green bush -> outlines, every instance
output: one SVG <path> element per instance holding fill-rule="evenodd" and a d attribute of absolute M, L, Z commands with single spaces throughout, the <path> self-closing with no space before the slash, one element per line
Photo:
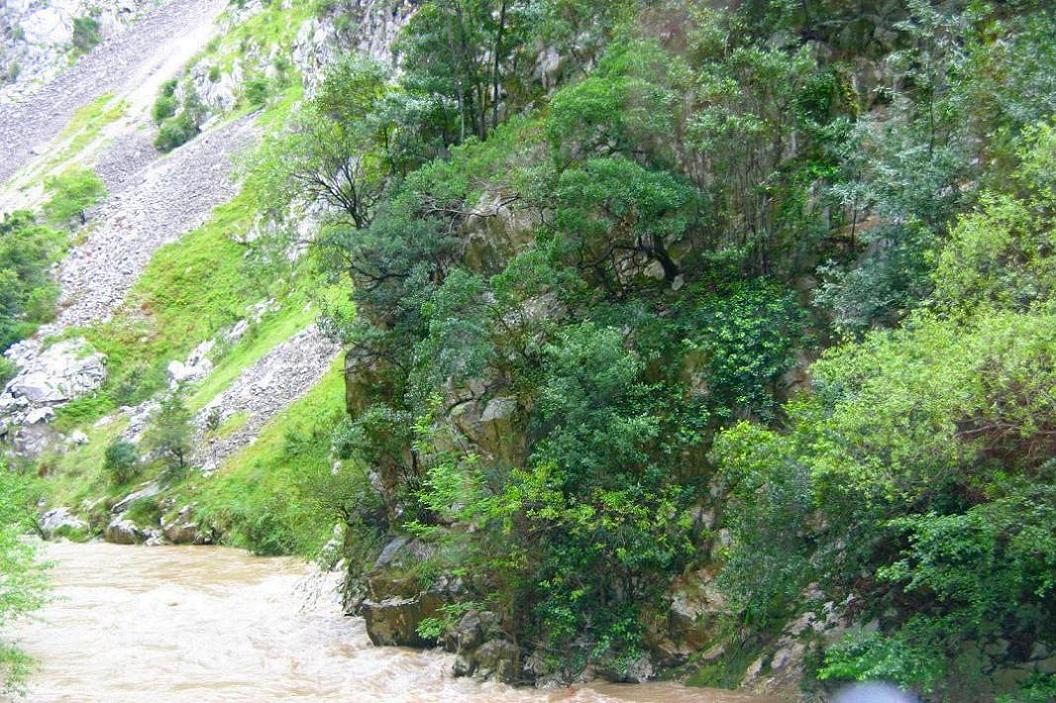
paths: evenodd
<path fill-rule="evenodd" d="M 106 196 L 107 190 L 101 179 L 90 169 L 70 169 L 60 175 L 49 177 L 45 182 L 45 189 L 51 197 L 43 206 L 44 213 L 50 221 L 60 225 L 78 218 L 83 224 L 86 210 Z"/>
<path fill-rule="evenodd" d="M 247 80 L 243 88 L 243 95 L 249 104 L 255 106 L 261 106 L 266 103 L 270 92 L 270 86 L 267 79 L 258 77 Z"/>
<path fill-rule="evenodd" d="M 104 462 L 104 468 L 112 483 L 119 485 L 126 484 L 137 476 L 141 468 L 138 448 L 134 444 L 119 438 L 106 447 Z"/>
<path fill-rule="evenodd" d="M 198 133 L 198 127 L 187 113 L 183 112 L 176 116 L 168 118 L 163 122 L 155 139 L 154 145 L 159 151 L 168 152 L 184 144 L 194 138 Z"/>
<path fill-rule="evenodd" d="M 62 251 L 65 238 L 62 233 L 37 223 L 29 212 L 17 211 L 0 220 L 0 351 L 6 350 L 11 344 L 33 333 L 37 325 L 52 319 L 58 290 L 49 273 L 49 267 Z"/>
<path fill-rule="evenodd" d="M 6 386 L 9 381 L 17 375 L 19 368 L 14 362 L 5 356 L 0 356 L 0 387 Z"/>
<path fill-rule="evenodd" d="M 72 43 L 76 50 L 81 53 L 86 53 L 89 51 L 101 41 L 100 29 L 100 25 L 98 21 L 91 17 L 78 17 L 73 19 L 73 28 Z"/>
<path fill-rule="evenodd" d="M 166 119 L 171 117 L 176 113 L 177 103 L 173 96 L 161 95 L 156 100 L 152 108 L 152 119 L 156 124 L 161 125 Z"/>
<path fill-rule="evenodd" d="M 169 81 L 164 84 L 160 95 L 155 105 L 154 120 L 160 123 L 159 132 L 155 139 L 155 147 L 162 152 L 170 151 L 193 139 L 200 132 L 199 125 L 206 111 L 197 94 L 191 85 L 186 86 L 183 102 L 178 108 L 175 104 L 176 81 Z"/>

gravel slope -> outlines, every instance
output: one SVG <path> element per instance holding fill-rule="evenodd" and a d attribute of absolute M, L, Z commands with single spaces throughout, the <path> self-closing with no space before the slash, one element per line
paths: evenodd
<path fill-rule="evenodd" d="M 62 293 L 58 319 L 48 327 L 56 331 L 67 326 L 79 326 L 107 319 L 124 298 L 157 248 L 204 223 L 215 206 L 227 201 L 237 193 L 238 185 L 232 177 L 231 157 L 252 143 L 256 134 L 251 115 L 199 136 L 170 155 L 151 164 L 138 175 L 139 182 L 108 200 L 92 213 L 93 229 L 86 241 L 73 249 L 61 264 L 59 275 Z"/>
<path fill-rule="evenodd" d="M 217 469 L 226 457 L 254 441 L 265 423 L 311 389 L 322 377 L 330 367 L 341 347 L 326 337 L 316 325 L 312 325 L 277 346 L 244 373 L 198 414 L 195 424 L 203 429 L 210 415 L 217 414 L 221 422 L 240 412 L 249 413 L 249 418 L 242 426 L 227 436 L 217 439 L 208 439 L 201 428 L 196 439 L 195 463 L 208 472 Z"/>
<path fill-rule="evenodd" d="M 225 5 L 224 0 L 171 0 L 149 13 L 129 31 L 124 32 L 101 44 L 71 68 L 20 102 L 0 107 L 0 182 L 7 180 L 32 157 L 34 148 L 41 149 L 63 129 L 76 109 L 109 92 L 138 94 L 151 77 L 172 60 L 186 54 L 190 38 L 201 36 Z"/>

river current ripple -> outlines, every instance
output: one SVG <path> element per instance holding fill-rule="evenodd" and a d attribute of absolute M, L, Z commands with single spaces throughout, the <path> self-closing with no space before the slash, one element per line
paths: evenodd
<path fill-rule="evenodd" d="M 268 703 L 277 701 L 412 703 L 534 703 L 545 702 L 596 703 L 631 701 L 642 703 L 763 703 L 764 699 L 730 692 L 687 688 L 670 682 L 635 686 L 600 685 L 552 690 L 520 689 L 450 677 L 451 657 L 441 653 L 371 646 L 361 619 L 343 617 L 333 595 L 332 582 L 295 559 L 254 557 L 242 551 L 211 547 L 126 547 L 102 543 L 76 544 L 59 542 L 46 545 L 43 556 L 52 563 L 50 574 L 55 587 L 53 600 L 38 614 L 17 624 L 12 634 L 20 647 L 38 661 L 28 685 L 27 703 Z"/>

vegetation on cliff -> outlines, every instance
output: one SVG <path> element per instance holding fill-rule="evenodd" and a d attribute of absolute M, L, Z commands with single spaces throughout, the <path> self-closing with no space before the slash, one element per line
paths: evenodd
<path fill-rule="evenodd" d="M 370 609 L 395 594 L 416 608 L 393 643 L 442 643 L 459 651 L 461 672 L 485 671 L 516 682 L 567 682 L 589 674 L 639 681 L 671 666 L 700 683 L 787 684 L 787 664 L 808 694 L 848 680 L 886 678 L 934 700 L 1046 700 L 1056 686 L 1056 477 L 1053 473 L 1056 173 L 1056 17 L 1044 2 L 789 0 L 434 0 L 415 4 L 387 65 L 358 52 L 336 57 L 318 86 L 300 81 L 287 56 L 313 10 L 340 35 L 362 3 L 330 0 L 257 7 L 162 90 L 152 110 L 159 150 L 176 150 L 217 120 L 262 108 L 263 141 L 247 161 L 244 189 L 200 227 L 159 249 L 113 317 L 73 331 L 107 355 L 109 376 L 99 389 L 62 407 L 55 426 L 86 431 L 84 442 L 42 455 L 36 466 L 61 504 L 96 506 L 95 524 L 145 480 L 165 485 L 130 508 L 159 528 L 162 511 L 190 509 L 204 534 L 257 551 L 345 557 L 349 607 Z M 91 172 L 70 169 L 44 184 L 53 197 L 38 216 L 18 212 L 0 225 L 0 344 L 4 349 L 53 316 L 57 291 L 47 272 L 103 189 Z M 310 324 L 321 309 L 321 325 L 347 347 L 344 371 L 334 366 L 308 394 L 271 415 L 256 441 L 224 459 L 211 477 L 189 470 L 196 447 L 238 431 L 246 413 L 191 421 L 254 363 Z M 216 368 L 183 396 L 169 395 L 169 366 L 217 339 Z M 92 135 L 122 112 L 106 95 L 73 125 Z M 135 449 L 124 410 L 164 396 Z"/>
<path fill-rule="evenodd" d="M 715 572 L 730 604 L 720 633 L 749 650 L 768 641 L 819 592 L 850 621 L 874 624 L 825 643 L 808 668 L 820 680 L 886 677 L 934 696 L 990 692 L 990 670 L 1047 658 L 1053 629 L 1051 424 L 1051 222 L 1056 19 L 1039 3 L 891 2 L 871 11 L 856 2 L 639 3 L 635 2 L 439 0 L 421 5 L 401 34 L 398 75 L 355 55 L 347 58 L 305 106 L 295 129 L 262 151 L 260 188 L 279 210 L 298 199 L 330 205 L 313 253 L 336 284 L 347 278 L 357 314 L 329 314 L 325 321 L 349 346 L 346 376 L 349 418 L 333 442 L 342 457 L 367 469 L 384 510 L 334 514 L 376 531 L 413 534 L 433 555 L 414 569 L 422 589 L 436 588 L 440 575 L 459 577 L 459 587 L 419 633 L 438 637 L 470 609 L 495 613 L 526 677 L 570 679 L 592 666 L 627 677 L 657 646 L 649 624 L 668 611 L 673 581 L 701 570 Z M 971 652 L 993 640 L 1004 648 L 997 659 Z M 1024 692 L 1049 685 L 1042 672 L 1024 684 Z"/>

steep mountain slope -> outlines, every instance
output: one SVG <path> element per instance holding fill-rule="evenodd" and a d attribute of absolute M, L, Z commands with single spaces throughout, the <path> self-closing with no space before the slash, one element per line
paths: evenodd
<path fill-rule="evenodd" d="M 93 48 L 72 67 L 29 93 L 15 98 L 0 111 L 0 148 L 6 156 L 0 164 L 0 180 L 6 181 L 37 152 L 42 152 L 78 109 L 107 93 L 119 94 L 139 108 L 152 98 L 161 82 L 173 74 L 203 45 L 213 31 L 213 21 L 223 9 L 223 3 L 215 0 L 181 1 L 162 4 L 135 23 L 134 30 L 120 33 Z"/>
<path fill-rule="evenodd" d="M 629 683 L 662 675 L 822 700 L 845 681 L 886 678 L 931 700 L 1044 701 L 1056 688 L 1053 358 L 1056 17 L 1045 3 L 661 0 L 293 0 L 219 5 L 171 0 L 93 48 L 66 71 L 2 110 L 2 255 L 7 259 L 0 316 L 9 379 L 0 400 L 13 465 L 42 479 L 42 533 L 125 542 L 226 542 L 264 553 L 312 555 L 345 571 L 344 600 L 378 645 L 443 646 L 458 654 L 455 674 L 549 686 L 598 677 Z"/>
<path fill-rule="evenodd" d="M 25 87 L 2 112 L 0 137 L 10 158 L 4 160 L 3 210 L 31 209 L 67 240 L 53 271 L 58 291 L 55 315 L 7 352 L 17 369 L 0 399 L 7 437 L 19 461 L 36 463 L 59 520 L 45 519 L 47 532 L 102 534 L 120 541 L 164 538 L 156 510 L 171 511 L 185 524 L 189 513 L 171 499 L 192 476 L 170 474 L 158 448 L 142 449 L 144 468 L 116 481 L 105 467 L 107 446 L 123 442 L 132 448 L 150 435 L 160 406 L 175 395 L 190 408 L 182 440 L 193 468 L 209 473 L 233 465 L 271 421 L 280 422 L 286 410 L 321 380 L 339 350 L 315 325 L 311 290 L 318 281 L 302 258 L 303 244 L 287 250 L 288 231 L 312 235 L 312 216 L 291 214 L 278 225 L 241 184 L 246 159 L 262 136 L 283 130 L 287 113 L 304 88 L 318 85 L 338 43 L 354 40 L 384 55 L 401 21 L 400 11 L 363 5 L 364 26 L 335 31 L 332 18 L 316 17 L 295 3 L 280 8 L 255 4 L 237 7 L 177 1 L 165 3 L 90 50 L 70 68 L 34 90 Z M 203 101 L 189 140 L 166 154 L 154 146 L 159 101 L 173 93 Z M 70 196 L 55 185 L 65 180 L 101 183 L 74 219 L 52 220 L 53 204 Z M 248 101 L 239 82 L 256 72 L 275 76 L 275 64 L 284 68 L 274 96 Z M 200 540 L 191 529 L 176 539 Z"/>

